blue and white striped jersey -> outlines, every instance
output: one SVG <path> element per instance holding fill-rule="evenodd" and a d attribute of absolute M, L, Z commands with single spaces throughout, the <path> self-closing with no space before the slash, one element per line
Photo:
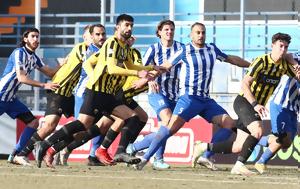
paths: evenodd
<path fill-rule="evenodd" d="M 227 55 L 220 50 L 215 44 L 211 43 L 207 44 L 202 48 L 195 47 L 192 43 L 188 43 L 182 50 L 178 52 L 172 57 L 168 60 L 173 66 L 179 61 L 183 62 L 181 67 L 180 80 L 180 96 L 185 94 L 204 97 L 209 97 L 209 89 L 212 77 L 213 72 L 213 68 L 216 61 L 216 59 L 223 61 L 227 58 Z"/>
<path fill-rule="evenodd" d="M 184 44 L 180 43 L 181 42 L 174 41 L 171 47 L 166 47 L 162 46 L 161 42 L 156 43 L 150 46 L 144 55 L 143 60 L 143 64 L 147 66 L 148 65 L 150 64 L 155 65 L 160 65 L 165 61 L 169 59 L 172 56 L 178 51 L 183 48 Z M 172 100 L 177 100 L 179 96 L 179 74 L 181 65 L 177 64 L 169 71 L 171 72 L 164 73 L 160 76 L 156 78 L 156 81 L 160 87 L 160 89 L 161 93 L 169 99 Z"/>
<path fill-rule="evenodd" d="M 10 56 L 9 56 L 6 67 L 1 77 L 0 82 L 0 101 L 4 101 L 6 102 L 10 101 L 14 98 L 16 93 L 21 85 L 21 84 L 17 78 L 16 70 L 22 70 L 26 72 L 26 75 L 29 75 L 33 69 L 38 68 L 40 68 L 44 66 L 44 64 L 40 58 L 34 53 L 30 52 L 24 47 L 19 47 L 21 48 L 16 48 Z"/>
<path fill-rule="evenodd" d="M 80 77 L 78 83 L 75 88 L 74 91 L 75 91 L 75 95 L 79 97 L 83 97 L 82 96 L 85 90 L 87 81 L 88 81 L 88 77 L 86 71 L 83 69 L 81 69 L 81 72 Z M 95 44 L 91 44 L 88 48 L 86 52 L 86 59 L 96 52 L 100 50 L 99 49 Z"/>
<path fill-rule="evenodd" d="M 274 102 L 276 104 L 280 105 L 284 108 L 286 108 L 297 113 L 299 113 L 300 105 L 300 84 L 296 79 L 288 77 L 289 76 L 283 75 L 285 76 L 282 76 L 279 84 L 275 90 L 270 100 Z M 300 66 L 300 52 L 292 54 L 294 58 L 298 63 Z"/>

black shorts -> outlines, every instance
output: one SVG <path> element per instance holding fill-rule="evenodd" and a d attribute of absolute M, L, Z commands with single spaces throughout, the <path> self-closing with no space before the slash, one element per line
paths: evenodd
<path fill-rule="evenodd" d="M 85 91 L 84 101 L 81 107 L 80 112 L 82 114 L 84 114 L 92 116 L 96 118 L 97 119 L 103 115 L 110 115 L 115 107 L 124 104 L 122 101 L 116 99 L 114 95 L 93 91 L 89 89 L 86 88 Z"/>
<path fill-rule="evenodd" d="M 47 95 L 46 93 L 47 99 L 47 108 L 45 114 L 45 116 L 50 115 L 55 115 L 62 116 L 63 113 L 67 118 L 70 117 L 74 115 L 74 105 L 75 101 L 74 100 L 74 96 L 68 97 L 57 94 L 51 91 L 47 91 Z"/>
<path fill-rule="evenodd" d="M 26 113 L 22 113 L 16 116 L 16 117 L 25 123 L 26 125 L 30 123 L 31 122 L 37 118 L 31 113 L 33 112 L 24 112 Z"/>
<path fill-rule="evenodd" d="M 126 99 L 124 95 L 123 90 L 119 90 L 116 94 L 116 99 L 123 102 L 123 103 L 131 109 L 133 110 L 139 106 L 139 104 L 132 98 Z"/>
<path fill-rule="evenodd" d="M 233 105 L 235 113 L 238 115 L 238 122 L 237 127 L 243 130 L 244 130 L 243 127 L 247 127 L 250 124 L 255 121 L 262 121 L 262 120 L 259 115 L 245 97 L 238 95 L 235 99 Z"/>

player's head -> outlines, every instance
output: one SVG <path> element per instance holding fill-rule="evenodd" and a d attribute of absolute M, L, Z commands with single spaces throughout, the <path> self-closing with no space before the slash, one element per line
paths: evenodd
<path fill-rule="evenodd" d="M 161 20 L 157 26 L 156 33 L 157 37 L 162 38 L 160 39 L 165 40 L 172 41 L 174 37 L 175 29 L 175 25 L 173 21 L 169 20 L 162 20 L 162 22 Z"/>
<path fill-rule="evenodd" d="M 89 30 L 93 44 L 94 44 L 100 48 L 104 43 L 106 39 L 106 31 L 105 27 L 101 24 L 96 24 L 92 25 L 89 29 Z"/>
<path fill-rule="evenodd" d="M 23 32 L 22 39 L 20 43 L 21 48 L 22 47 L 25 46 L 27 48 L 32 51 L 36 51 L 34 50 L 37 49 L 39 45 L 39 33 L 40 33 L 38 29 L 36 28 L 29 28 L 27 29 Z"/>
<path fill-rule="evenodd" d="M 195 46 L 200 47 L 198 48 L 204 47 L 205 42 L 206 38 L 206 28 L 204 24 L 197 22 L 195 22 L 191 27 L 191 31 L 190 35 L 192 42 Z"/>
<path fill-rule="evenodd" d="M 89 45 L 93 42 L 91 36 L 89 29 L 90 29 L 91 25 L 86 25 L 83 29 L 83 33 L 82 37 L 86 45 Z"/>
<path fill-rule="evenodd" d="M 116 33 L 126 40 L 130 38 L 132 34 L 133 25 L 134 21 L 134 18 L 131 16 L 126 14 L 122 14 L 118 16 L 116 20 Z"/>
<path fill-rule="evenodd" d="M 291 41 L 291 36 L 287 34 L 283 33 L 277 33 L 272 36 L 272 46 L 271 44 L 272 50 L 272 55 L 277 57 L 281 58 L 287 53 L 289 45 Z"/>

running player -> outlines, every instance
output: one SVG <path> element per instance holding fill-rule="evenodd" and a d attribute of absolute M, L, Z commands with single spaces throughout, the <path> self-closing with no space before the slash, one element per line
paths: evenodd
<path fill-rule="evenodd" d="M 148 100 L 151 106 L 155 111 L 157 115 L 160 124 L 167 125 L 171 117 L 174 108 L 178 99 L 179 93 L 179 74 L 181 65 L 178 64 L 169 71 L 160 75 L 153 81 L 148 82 L 149 88 Z M 169 58 L 174 55 L 178 51 L 185 45 L 181 43 L 174 40 L 175 26 L 174 22 L 170 20 L 164 20 L 158 23 L 156 34 L 160 41 L 150 46 L 143 57 L 143 61 L 145 65 L 160 65 Z M 135 154 L 138 151 L 148 148 L 151 142 L 155 136 L 155 132 L 150 134 L 146 135 L 142 141 L 129 145 L 127 152 L 131 154 Z M 166 169 L 170 168 L 170 165 L 164 162 L 163 155 L 165 147 L 165 144 L 163 144 L 156 153 L 155 158 L 153 164 L 153 169 Z"/>
<path fill-rule="evenodd" d="M 47 91 L 47 109 L 45 113 L 45 122 L 42 128 L 35 132 L 31 138 L 28 142 L 25 148 L 21 149 L 23 150 L 15 156 L 15 160 L 24 163 L 24 165 L 29 165 L 30 163 L 27 158 L 28 154 L 34 149 L 34 145 L 38 142 L 43 140 L 52 133 L 55 129 L 63 113 L 67 117 L 73 116 L 74 112 L 74 101 L 73 90 L 77 83 L 81 72 L 82 63 L 85 59 L 86 53 L 90 40 L 85 40 L 85 41 L 76 45 L 72 50 L 68 56 L 66 63 L 60 68 L 52 78 L 52 82 L 60 85 L 53 91 Z M 89 26 L 85 27 L 84 34 L 83 38 L 89 39 Z"/>
<path fill-rule="evenodd" d="M 285 75 L 281 77 L 280 82 L 270 100 L 270 110 L 271 128 L 272 134 L 267 136 L 263 136 L 260 140 L 260 144 L 264 143 L 263 147 L 264 146 L 269 146 L 260 157 L 258 161 L 255 164 L 255 169 L 261 174 L 265 172 L 267 163 L 276 153 L 280 149 L 287 149 L 292 143 L 294 138 L 297 133 L 297 126 L 298 122 L 297 118 L 299 113 L 300 103 L 299 82 L 295 79 Z M 300 52 L 292 54 L 296 62 L 300 65 Z"/>
<path fill-rule="evenodd" d="M 183 49 L 179 51 L 164 64 L 169 69 L 180 61 L 182 61 L 181 72 L 182 78 L 180 81 L 180 96 L 172 115 L 170 121 L 167 126 L 161 126 L 147 151 L 142 158 L 142 161 L 135 167 L 140 171 L 147 163 L 152 155 L 157 151 L 159 147 L 165 143 L 168 138 L 176 133 L 185 123 L 198 114 L 208 121 L 226 128 L 231 128 L 234 126 L 234 122 L 224 109 L 220 106 L 212 99 L 209 96 L 209 87 L 212 76 L 213 67 L 216 62 L 216 59 L 222 60 L 241 67 L 248 67 L 250 63 L 236 56 L 224 54 L 215 44 L 211 43 L 209 44 L 205 43 L 206 29 L 204 24 L 196 22 L 191 27 L 191 35 L 192 42 L 187 44 Z"/>
<path fill-rule="evenodd" d="M 14 150 L 10 155 L 7 162 L 21 164 L 23 164 L 15 159 L 15 155 L 19 153 L 23 149 L 30 138 L 36 130 L 38 126 L 38 120 L 32 113 L 16 96 L 17 91 L 22 84 L 30 85 L 35 87 L 39 87 L 43 88 L 47 90 L 56 90 L 60 85 L 49 82 L 51 83 L 44 83 L 34 80 L 29 77 L 30 73 L 35 69 L 37 69 L 49 77 L 52 78 L 55 73 L 59 67 L 55 70 L 51 69 L 43 63 L 41 59 L 36 55 L 35 51 L 39 45 L 39 30 L 35 28 L 29 28 L 22 34 L 22 39 L 20 44 L 20 48 L 16 48 L 10 56 L 5 69 L 0 80 L 0 115 L 7 113 L 10 117 L 14 119 L 18 118 L 26 124 L 26 126 L 20 137 L 20 138 Z"/>

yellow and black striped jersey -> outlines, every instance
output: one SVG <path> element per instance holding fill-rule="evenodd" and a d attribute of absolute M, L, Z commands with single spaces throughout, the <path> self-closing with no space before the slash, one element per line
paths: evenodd
<path fill-rule="evenodd" d="M 128 76 L 125 83 L 122 88 L 125 99 L 128 102 L 135 96 L 147 90 L 148 90 L 148 85 L 146 85 L 143 87 L 139 89 L 136 89 L 132 88 L 132 86 L 133 82 L 139 80 L 140 78 L 136 76 Z M 142 58 L 140 53 L 137 49 L 133 48 L 131 48 L 131 59 L 133 60 L 134 64 L 138 65 L 142 65 Z"/>
<path fill-rule="evenodd" d="M 53 77 L 52 80 L 53 83 L 58 83 L 60 86 L 57 90 L 53 91 L 57 94 L 69 97 L 71 96 L 74 88 L 77 84 L 79 79 L 82 66 L 82 62 L 86 59 L 86 53 L 88 46 L 83 42 L 78 44 L 72 49 L 72 50 L 68 56 L 67 61 L 56 73 Z"/>
<path fill-rule="evenodd" d="M 90 77 L 87 83 L 87 88 L 96 91 L 98 91 L 109 94 L 116 94 L 117 91 L 121 89 L 124 84 L 126 80 L 127 76 L 137 76 L 139 70 L 146 69 L 150 70 L 154 67 L 144 66 L 140 66 L 134 65 L 132 59 L 131 55 L 131 51 L 127 44 L 122 42 L 123 41 L 118 40 L 116 36 L 112 36 L 106 40 L 101 49 L 95 54 L 88 58 L 85 64 L 96 65 L 91 75 L 90 71 L 86 71 Z"/>
<path fill-rule="evenodd" d="M 286 74 L 291 77 L 295 76 L 292 65 L 283 59 L 279 63 L 275 63 L 272 59 L 269 53 L 256 58 L 251 64 L 248 70 L 247 75 L 252 77 L 254 79 L 251 85 L 251 91 L 255 98 L 258 103 L 262 105 L 265 105 L 279 83 L 280 80 L 282 75 Z M 240 94 L 243 95 L 243 93 Z"/>

